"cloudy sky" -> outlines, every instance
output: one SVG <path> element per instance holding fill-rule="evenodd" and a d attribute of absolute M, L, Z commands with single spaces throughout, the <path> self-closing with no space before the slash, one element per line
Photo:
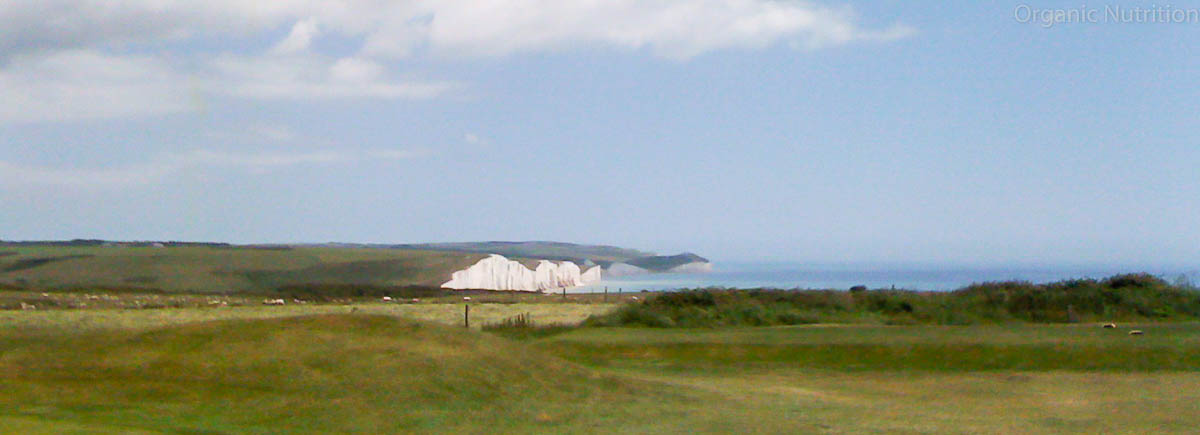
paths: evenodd
<path fill-rule="evenodd" d="M 716 0 L 380 0 L 314 1 L 0 0 L 0 239 L 157 239 L 247 242 L 400 242 L 539 239 L 613 244 L 669 252 L 691 250 L 717 259 L 846 262 L 1005 264 L 1038 262 L 1179 265 L 1200 263 L 1200 90 L 1195 83 L 1200 59 L 1193 51 L 1200 23 L 1028 22 L 1018 8 L 1080 7 L 1076 3 Z"/>

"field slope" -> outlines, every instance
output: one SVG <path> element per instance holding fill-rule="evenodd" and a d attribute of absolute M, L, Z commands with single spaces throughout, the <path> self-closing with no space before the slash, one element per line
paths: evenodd
<path fill-rule="evenodd" d="M 863 433 L 1189 432 L 1200 423 L 1194 405 L 1200 398 L 1200 373 L 1196 373 L 1197 324 L 1139 325 L 1148 335 L 1134 338 L 1120 331 L 1029 324 L 1006 332 L 1006 326 L 951 327 L 817 326 L 694 330 L 587 328 L 545 338 L 516 341 L 485 333 L 394 317 L 359 313 L 196 322 L 157 328 L 94 328 L 80 333 L 70 322 L 0 330 L 0 431 L 27 433 L 98 432 L 147 433 L 325 433 L 338 432 L 539 433 Z M 1111 354 L 1104 367 L 1056 366 L 1020 354 L 1045 351 L 1045 345 Z M 1166 367 L 1145 366 L 1137 349 L 1161 350 L 1177 346 Z M 949 359 L 976 346 L 984 346 L 986 352 Z"/>
<path fill-rule="evenodd" d="M 615 417 L 623 421 L 644 421 L 619 408 L 578 415 L 569 411 L 577 405 L 640 401 L 659 393 L 601 376 L 518 343 L 453 328 L 383 316 L 325 315 L 276 319 L 208 322 L 135 333 L 117 332 L 32 338 L 5 336 L 0 361 L 0 427 L 23 427 L 47 432 L 68 431 L 82 427 L 107 430 L 204 433 L 323 432 L 390 433 L 415 430 L 468 431 L 483 428 L 502 431 L 575 425 L 585 428 Z"/>
<path fill-rule="evenodd" d="M 168 247 L 124 246 L 12 245 L 1 247 L 8 255 L 0 256 L 0 286 L 35 289 L 125 289 L 212 293 L 269 293 L 281 287 L 303 285 L 437 286 L 449 279 L 452 272 L 467 267 L 484 257 L 480 254 L 459 252 L 421 250 L 310 247 L 302 248 L 271 248 L 212 246 L 174 246 Z"/>

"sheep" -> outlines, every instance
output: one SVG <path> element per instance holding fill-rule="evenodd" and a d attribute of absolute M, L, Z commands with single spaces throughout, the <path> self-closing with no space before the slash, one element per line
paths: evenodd
<path fill-rule="evenodd" d="M 420 301 L 420 299 L 418 298 L 412 298 L 411 301 L 411 303 L 419 303 Z"/>
<path fill-rule="evenodd" d="M 1130 332 L 1129 330 L 1129 335 L 1142 335 L 1144 334 L 1142 330 L 1131 330 Z"/>
<path fill-rule="evenodd" d="M 1116 328 L 1118 326 L 1114 323 L 1107 323 L 1102 326 L 1102 327 L 1108 329 Z"/>
<path fill-rule="evenodd" d="M 393 299 L 389 296 L 384 296 L 380 299 L 384 302 L 392 302 Z"/>
<path fill-rule="evenodd" d="M 264 306 L 265 305 L 278 306 L 284 305 L 287 303 L 282 299 L 266 299 L 262 302 Z"/>

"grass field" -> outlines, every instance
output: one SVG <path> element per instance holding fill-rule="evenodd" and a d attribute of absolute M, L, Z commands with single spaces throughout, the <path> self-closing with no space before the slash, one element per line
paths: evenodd
<path fill-rule="evenodd" d="M 10 433 L 115 432 L 127 433 L 506 432 L 602 433 L 725 432 L 788 433 L 1097 433 L 1192 432 L 1200 423 L 1200 325 L 1193 323 L 1126 325 L 1114 330 L 1092 325 L 887 326 L 859 325 L 694 329 L 582 328 L 549 337 L 515 340 L 460 327 L 462 303 L 255 306 L 212 308 L 41 310 L 0 312 L 0 431 Z M 564 303 L 545 301 L 475 304 L 471 313 L 476 325 L 527 312 L 540 323 L 573 323 L 614 306 L 600 303 Z M 1134 326 L 1147 335 L 1128 336 Z"/>
<path fill-rule="evenodd" d="M 442 251 L 417 250 L 313 247 L 278 249 L 238 247 L 188 246 L 181 247 L 13 245 L 0 247 L 8 255 L 0 256 L 0 283 L 35 289 L 78 288 L 147 289 L 173 292 L 230 293 L 245 292 L 264 293 L 289 284 L 359 284 L 383 286 L 410 285 L 437 286 L 449 279 L 451 272 L 467 267 L 484 257 L 480 254 Z"/>
<path fill-rule="evenodd" d="M 436 303 L 406 304 L 358 303 L 351 305 L 317 304 L 274 306 L 255 306 L 208 308 L 99 309 L 20 311 L 16 310 L 0 311 L 0 326 L 10 330 L 10 334 L 35 334 L 40 336 L 76 332 L 107 330 L 140 330 L 168 326 L 220 320 L 261 319 L 330 314 L 374 314 L 418 320 L 449 326 L 461 326 L 464 322 L 464 304 Z M 537 322 L 546 324 L 559 323 L 575 324 L 589 316 L 610 310 L 613 305 L 599 303 L 595 304 L 514 303 L 508 304 L 477 304 L 472 304 L 470 319 L 472 329 L 520 314 L 529 314 Z"/>

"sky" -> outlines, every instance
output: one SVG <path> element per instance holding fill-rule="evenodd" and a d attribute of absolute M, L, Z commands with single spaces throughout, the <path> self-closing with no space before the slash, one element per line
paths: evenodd
<path fill-rule="evenodd" d="M 668 253 L 691 251 L 717 260 L 984 265 L 1047 264 L 1195 265 L 1200 262 L 1200 89 L 1197 85 L 1200 3 L 1153 3 L 710 0 L 508 0 L 314 1 L 0 0 L 0 239 L 188 240 L 245 243 L 312 242 L 406 243 L 493 240 L 547 240 L 608 244 Z M 1163 12 L 1139 16 L 1129 11 L 1151 6 Z"/>

